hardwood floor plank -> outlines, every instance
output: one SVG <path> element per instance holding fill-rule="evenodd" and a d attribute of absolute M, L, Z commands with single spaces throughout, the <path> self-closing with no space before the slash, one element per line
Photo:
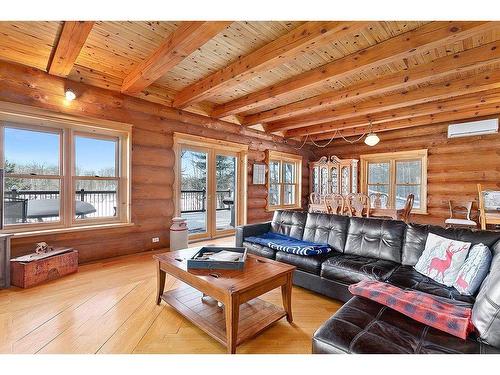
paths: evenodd
<path fill-rule="evenodd" d="M 107 290 L 101 292 L 73 311 L 69 311 L 47 325 L 43 326 L 41 335 L 47 336 L 47 342 L 36 353 L 68 353 L 71 343 L 70 338 L 74 339 L 81 326 L 93 318 L 100 317 L 137 286 L 137 282 L 123 286 Z M 78 344 L 77 339 L 73 343 Z M 53 350 L 57 347 L 58 351 Z"/>
<path fill-rule="evenodd" d="M 52 354 L 59 353 L 95 353 L 99 348 L 116 330 L 137 308 L 148 297 L 152 298 L 154 291 L 154 283 L 152 279 L 149 283 L 145 281 L 138 284 L 134 283 L 128 285 L 128 292 L 111 299 L 108 304 L 102 305 L 102 307 L 81 325 L 74 329 L 69 329 L 52 341 L 39 352 Z"/>
<path fill-rule="evenodd" d="M 115 258 L 79 266 L 79 273 L 29 289 L 12 288 L 0 291 L 0 353 L 192 353 L 225 353 L 226 349 L 163 302 L 159 307 L 155 300 L 155 263 L 152 256 L 156 251 Z M 278 321 L 259 335 L 238 347 L 238 353 L 310 353 L 312 333 L 340 307 L 341 303 L 294 286 L 292 300 L 294 324 L 290 325 L 284 320 Z M 281 291 L 277 289 L 262 295 L 262 300 L 282 307 Z M 165 290 L 187 286 L 167 274 Z M 234 237 L 203 242 L 203 244 L 227 245 L 234 243 Z M 256 319 L 259 315 L 259 311 L 252 315 L 250 310 L 241 313 L 241 319 Z M 225 314 L 219 314 L 223 326 Z"/>

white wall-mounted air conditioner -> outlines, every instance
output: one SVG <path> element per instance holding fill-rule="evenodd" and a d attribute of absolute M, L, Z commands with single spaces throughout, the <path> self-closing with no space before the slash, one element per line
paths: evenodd
<path fill-rule="evenodd" d="M 493 134 L 498 132 L 498 118 L 491 119 L 455 124 L 449 125 L 448 130 L 448 138 L 464 137 L 469 136 L 476 136 L 480 135 Z"/>

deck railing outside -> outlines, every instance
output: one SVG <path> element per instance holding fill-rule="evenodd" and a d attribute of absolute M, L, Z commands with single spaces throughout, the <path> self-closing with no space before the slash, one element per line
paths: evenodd
<path fill-rule="evenodd" d="M 181 190 L 181 213 L 205 212 L 207 210 L 206 195 L 206 190 Z M 230 205 L 226 205 L 223 201 L 226 199 L 231 199 L 232 195 L 231 190 L 218 190 L 216 193 L 216 208 L 218 211 L 223 210 L 230 210 Z"/>
<path fill-rule="evenodd" d="M 83 189 L 75 192 L 75 200 L 80 200 L 92 204 L 97 212 L 85 216 L 87 217 L 103 217 L 116 215 L 117 197 L 117 192 L 113 190 L 103 191 L 92 191 Z M 33 200 L 60 199 L 60 192 L 56 190 L 51 191 L 43 190 L 11 190 L 5 192 L 4 200 L 7 202 L 23 202 L 26 206 L 28 201 Z M 181 213 L 205 212 L 207 208 L 206 190 L 181 190 Z M 231 199 L 232 195 L 231 190 L 219 190 L 216 194 L 216 209 L 219 211 L 231 209 L 231 205 L 224 204 L 224 199 Z M 32 221 L 25 217 L 27 211 L 25 206 L 24 209 L 19 211 L 19 218 L 11 218 L 16 221 L 27 222 Z M 48 221 L 58 220 L 58 218 L 48 217 L 43 220 Z"/>
<path fill-rule="evenodd" d="M 84 216 L 88 218 L 97 217 L 111 217 L 116 215 L 117 199 L 117 192 L 114 190 L 104 190 L 94 191 L 82 189 L 75 192 L 75 200 L 83 201 L 92 204 L 97 211 Z M 13 189 L 4 193 L 4 199 L 6 203 L 11 202 L 23 202 L 26 206 L 30 200 L 39 200 L 60 199 L 60 192 L 57 190 L 19 190 Z M 25 222 L 38 221 L 35 219 L 26 218 L 27 210 L 27 206 L 19 210 L 19 218 L 13 217 L 6 221 L 19 222 Z M 42 221 L 55 221 L 60 220 L 56 217 L 44 217 Z M 15 212 L 11 213 L 15 216 Z"/>

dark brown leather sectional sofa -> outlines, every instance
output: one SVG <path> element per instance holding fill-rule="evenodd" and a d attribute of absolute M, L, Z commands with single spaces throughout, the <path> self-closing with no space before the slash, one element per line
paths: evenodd
<path fill-rule="evenodd" d="M 236 245 L 246 247 L 250 253 L 295 265 L 294 284 L 345 302 L 343 306 L 317 330 L 312 341 L 312 353 L 500 353 L 500 345 L 494 346 L 485 344 L 478 338 L 472 337 L 465 341 L 417 322 L 397 312 L 377 303 L 361 297 L 353 297 L 348 290 L 348 286 L 365 279 L 373 279 L 390 283 L 402 288 L 416 290 L 443 297 L 455 303 L 470 306 L 475 304 L 475 296 L 463 296 L 454 288 L 444 286 L 422 275 L 413 269 L 424 249 L 427 236 L 430 232 L 449 238 L 475 243 L 485 243 L 494 253 L 493 265 L 498 264 L 492 272 L 500 273 L 500 232 L 484 231 L 473 231 L 466 229 L 447 229 L 436 226 L 409 224 L 399 221 L 374 219 L 292 211 L 276 211 L 272 221 L 238 227 L 236 233 Z M 307 241 L 329 244 L 334 250 L 327 254 L 318 256 L 303 256 L 278 251 L 245 241 L 247 237 L 264 233 L 269 231 L 276 232 Z M 489 342 L 500 342 L 500 315 L 494 322 Z M 478 306 L 477 311 L 496 307 L 489 301 Z M 493 292 L 500 293 L 499 284 Z"/>

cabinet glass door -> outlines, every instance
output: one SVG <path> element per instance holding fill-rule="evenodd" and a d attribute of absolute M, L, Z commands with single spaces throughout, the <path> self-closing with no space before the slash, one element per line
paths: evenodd
<path fill-rule="evenodd" d="M 347 166 L 343 166 L 341 170 L 341 189 L 342 195 L 346 195 L 350 193 L 350 168 Z"/>
<path fill-rule="evenodd" d="M 328 192 L 328 171 L 327 167 L 322 167 L 321 170 L 321 189 L 320 194 L 322 195 L 326 195 Z"/>
<path fill-rule="evenodd" d="M 330 192 L 335 194 L 338 193 L 339 193 L 338 174 L 338 168 L 336 167 L 331 167 L 330 171 L 331 181 L 330 188 Z"/>

